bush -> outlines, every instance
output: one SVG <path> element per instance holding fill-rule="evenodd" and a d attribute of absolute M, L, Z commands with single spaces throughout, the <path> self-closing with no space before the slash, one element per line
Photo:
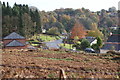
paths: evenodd
<path fill-rule="evenodd" d="M 60 34 L 57 27 L 54 27 L 50 28 L 47 32 L 48 34 L 55 35 L 59 35 Z"/>
<path fill-rule="evenodd" d="M 82 39 L 81 44 L 81 49 L 83 50 L 90 47 L 90 42 L 86 39 Z"/>

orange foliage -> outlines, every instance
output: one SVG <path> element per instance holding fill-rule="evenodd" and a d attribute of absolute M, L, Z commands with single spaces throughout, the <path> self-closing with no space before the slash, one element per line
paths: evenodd
<path fill-rule="evenodd" d="M 75 39 L 75 37 L 78 37 L 79 39 L 84 38 L 87 33 L 86 32 L 84 29 L 84 26 L 81 24 L 77 22 L 76 23 L 72 29 L 71 32 L 71 39 Z"/>

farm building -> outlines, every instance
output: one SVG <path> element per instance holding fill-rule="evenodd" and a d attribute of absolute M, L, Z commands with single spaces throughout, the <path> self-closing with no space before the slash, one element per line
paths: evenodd
<path fill-rule="evenodd" d="M 15 32 L 12 33 L 7 36 L 3 38 L 3 47 L 9 49 L 20 49 L 28 47 L 26 45 L 26 41 L 25 37 L 24 37 L 20 35 Z"/>

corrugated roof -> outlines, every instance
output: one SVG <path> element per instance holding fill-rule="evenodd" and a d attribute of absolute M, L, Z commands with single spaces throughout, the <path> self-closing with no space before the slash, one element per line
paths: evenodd
<path fill-rule="evenodd" d="M 6 46 L 9 47 L 22 46 L 26 46 L 20 42 L 16 40 L 13 40 L 13 41 L 7 44 Z"/>
<path fill-rule="evenodd" d="M 24 39 L 26 38 L 22 36 L 14 32 L 10 34 L 3 39 Z"/>

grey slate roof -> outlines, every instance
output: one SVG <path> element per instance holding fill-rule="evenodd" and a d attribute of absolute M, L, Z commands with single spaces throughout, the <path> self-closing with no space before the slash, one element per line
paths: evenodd
<path fill-rule="evenodd" d="M 91 36 L 85 38 L 91 43 L 97 38 L 93 37 L 89 37 Z"/>
<path fill-rule="evenodd" d="M 117 35 L 112 35 L 108 38 L 107 42 L 119 42 L 120 44 L 120 35 L 119 34 Z"/>
<path fill-rule="evenodd" d="M 116 48 L 114 49 L 118 51 L 120 50 L 120 35 L 118 34 L 115 34 L 111 35 L 108 39 L 106 44 L 105 42 L 105 44 L 102 48 L 102 49 L 107 50 L 112 50 L 112 47 Z"/>
<path fill-rule="evenodd" d="M 22 36 L 14 32 L 10 34 L 3 39 L 24 39 L 26 38 Z"/>
<path fill-rule="evenodd" d="M 118 51 L 120 50 L 120 44 L 112 44 L 106 43 L 102 48 L 102 49 L 107 50 L 112 50 L 112 47 L 116 48 L 114 49 Z"/>
<path fill-rule="evenodd" d="M 7 44 L 6 46 L 9 47 L 22 46 L 26 46 L 20 42 L 16 40 L 13 40 L 13 41 Z"/>

